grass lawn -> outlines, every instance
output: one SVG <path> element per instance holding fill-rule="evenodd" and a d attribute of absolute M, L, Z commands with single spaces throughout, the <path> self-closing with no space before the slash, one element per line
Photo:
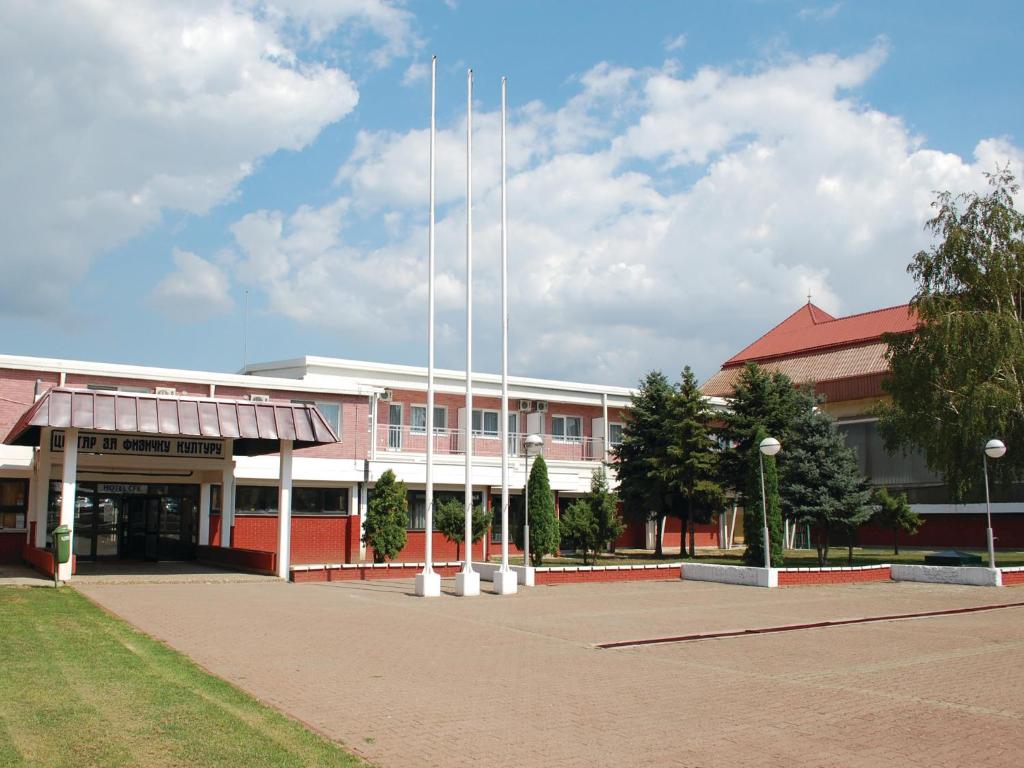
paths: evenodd
<path fill-rule="evenodd" d="M 93 767 L 138 766 L 207 766 L 249 768 L 260 766 L 366 766 L 334 743 L 301 726 L 229 684 L 204 672 L 186 657 L 101 611 L 71 588 L 54 589 L 6 587 L 0 593 L 0 766 Z"/>
<path fill-rule="evenodd" d="M 891 548 L 855 548 L 853 552 L 853 565 L 867 565 L 888 563 L 923 564 L 925 555 L 942 548 L 909 549 L 901 547 L 900 555 L 894 555 Z M 683 561 L 677 549 L 671 549 L 661 558 L 656 558 L 652 552 L 647 550 L 624 550 L 613 553 L 604 553 L 598 558 L 597 565 L 645 564 L 663 562 L 679 562 Z M 742 565 L 742 548 L 727 550 L 697 548 L 695 562 Z M 818 567 L 817 551 L 798 549 L 785 551 L 785 567 Z M 1024 550 L 996 551 L 997 567 L 1024 566 Z M 584 565 L 581 557 L 571 556 L 549 557 L 543 559 L 544 566 Z M 847 566 L 847 551 L 845 547 L 834 547 L 829 550 L 828 566 Z M 981 556 L 983 565 L 987 565 L 987 550 L 958 548 Z M 510 556 L 510 564 L 522 565 L 523 560 L 521 556 Z M 491 556 L 492 562 L 500 562 L 500 557 Z"/>

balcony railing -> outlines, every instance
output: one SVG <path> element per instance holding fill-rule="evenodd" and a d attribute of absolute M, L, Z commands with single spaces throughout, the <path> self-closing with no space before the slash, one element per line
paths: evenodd
<path fill-rule="evenodd" d="M 589 437 L 564 437 L 552 435 L 542 435 L 543 447 L 535 453 L 553 461 L 600 461 L 604 459 L 603 440 Z M 429 437 L 424 429 L 401 425 L 382 424 L 377 426 L 376 445 L 378 453 L 425 454 Z M 435 455 L 464 455 L 465 434 L 459 429 L 434 429 L 433 446 Z M 473 436 L 473 455 L 483 457 L 501 457 L 501 437 L 496 433 L 476 432 Z M 509 437 L 509 452 L 511 456 L 520 456 L 524 454 L 525 433 L 510 433 Z"/>

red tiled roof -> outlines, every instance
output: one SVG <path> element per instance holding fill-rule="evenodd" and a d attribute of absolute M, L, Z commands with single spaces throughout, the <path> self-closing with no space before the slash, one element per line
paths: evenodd
<path fill-rule="evenodd" d="M 791 356 L 834 348 L 878 341 L 884 333 L 898 333 L 912 331 L 917 323 L 907 304 L 839 318 L 833 317 L 809 302 L 781 323 L 725 362 L 722 369 L 737 366 L 744 363 Z"/>
<path fill-rule="evenodd" d="M 282 402 L 258 402 L 183 397 L 63 388 L 51 388 L 21 416 L 4 441 L 5 444 L 39 445 L 39 431 L 44 427 L 61 428 L 77 427 L 88 430 L 142 434 L 233 439 L 235 455 L 256 455 L 277 452 L 280 440 L 292 440 L 296 448 L 335 442 L 339 439 L 314 405 Z"/>
<path fill-rule="evenodd" d="M 798 385 L 807 384 L 823 385 L 831 382 L 848 381 L 856 378 L 884 374 L 889 370 L 886 358 L 887 345 L 881 342 L 870 343 L 824 350 L 807 354 L 781 358 L 775 358 L 759 363 L 760 367 L 767 372 L 781 372 Z M 733 393 L 735 384 L 742 372 L 742 366 L 734 365 L 722 369 L 702 384 L 701 391 L 708 396 L 730 397 Z"/>

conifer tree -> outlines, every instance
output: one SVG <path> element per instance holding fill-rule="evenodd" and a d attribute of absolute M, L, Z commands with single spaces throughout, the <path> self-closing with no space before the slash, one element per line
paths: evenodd
<path fill-rule="evenodd" d="M 872 503 L 874 510 L 872 521 L 883 527 L 893 531 L 894 554 L 899 555 L 899 533 L 903 532 L 909 535 L 917 533 L 923 522 L 920 517 L 910 506 L 905 493 L 891 495 L 885 487 L 876 488 L 872 495 Z"/>
<path fill-rule="evenodd" d="M 695 522 L 709 522 L 713 513 L 721 510 L 724 503 L 724 493 L 718 482 L 718 456 L 709 429 L 714 414 L 700 391 L 697 380 L 691 369 L 686 365 L 670 402 L 669 417 L 666 422 L 666 459 L 661 475 L 668 488 L 679 497 L 674 507 L 679 508 L 682 522 L 681 555 L 686 555 L 685 536 L 689 534 L 689 557 L 695 557 Z"/>
<path fill-rule="evenodd" d="M 605 549 L 620 536 L 625 527 L 623 522 L 617 511 L 616 495 L 609 491 L 606 471 L 602 466 L 595 469 L 592 476 L 590 493 L 585 498 L 574 501 L 563 514 L 559 521 L 561 533 L 564 537 L 573 541 L 583 551 L 585 564 L 589 553 L 593 553 L 595 562 L 599 552 Z"/>
<path fill-rule="evenodd" d="M 618 494 L 623 503 L 623 511 L 628 518 L 644 524 L 651 520 L 657 521 L 656 556 L 662 556 L 661 535 L 665 518 L 672 510 L 672 493 L 664 479 L 663 470 L 668 462 L 668 434 L 665 426 L 668 419 L 672 397 L 672 388 L 667 379 L 660 371 L 651 371 L 641 381 L 631 400 L 631 405 L 625 414 L 622 439 L 612 450 L 619 482 Z"/>
<path fill-rule="evenodd" d="M 829 416 L 813 406 L 813 401 L 805 401 L 792 426 L 790 443 L 782 448 L 786 453 L 786 501 L 792 520 L 814 528 L 819 565 L 826 565 L 831 536 L 836 533 L 845 534 L 849 557 L 852 562 L 852 546 L 857 529 L 871 517 L 872 509 L 869 504 L 870 492 L 857 464 L 855 453 L 848 447 Z"/>
<path fill-rule="evenodd" d="M 560 531 L 559 522 L 555 509 L 554 497 L 549 484 L 546 462 L 542 456 L 537 456 L 530 471 L 528 491 L 530 538 L 530 553 L 533 566 L 540 566 L 544 555 L 557 553 L 560 541 Z"/>
<path fill-rule="evenodd" d="M 404 482 L 397 481 L 393 471 L 388 468 L 377 481 L 370 495 L 364 527 L 363 542 L 373 549 L 374 562 L 380 563 L 388 559 L 393 560 L 405 546 L 407 538 L 408 512 L 407 488 Z"/>

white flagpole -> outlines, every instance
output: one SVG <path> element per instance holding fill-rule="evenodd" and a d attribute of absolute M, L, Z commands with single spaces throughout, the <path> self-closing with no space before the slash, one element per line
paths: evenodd
<path fill-rule="evenodd" d="M 508 289 L 507 247 L 506 162 L 507 77 L 501 77 L 501 216 L 500 238 L 501 246 L 501 320 L 502 342 L 502 388 L 500 436 L 502 445 L 501 466 L 501 510 L 502 540 L 500 569 L 494 576 L 493 589 L 498 594 L 511 594 L 517 591 L 517 575 L 509 567 L 509 502 L 508 399 Z"/>
<path fill-rule="evenodd" d="M 415 579 L 415 593 L 420 596 L 440 596 L 440 575 L 433 570 L 432 563 L 433 507 L 433 485 L 432 472 L 433 468 L 434 428 L 434 285 L 435 263 L 435 172 L 436 56 L 433 56 L 431 70 L 431 96 L 429 169 L 428 276 L 428 358 L 426 426 L 427 434 L 425 493 L 425 524 L 424 569 Z"/>
<path fill-rule="evenodd" d="M 472 231 L 472 120 L 473 74 L 472 69 L 467 70 L 467 114 L 466 159 L 467 166 L 466 187 L 466 324 L 467 332 L 466 353 L 465 423 L 463 427 L 465 435 L 465 514 L 464 545 L 465 557 L 463 569 L 456 577 L 456 594 L 463 596 L 474 596 L 480 593 L 480 576 L 472 569 L 472 549 L 473 543 L 472 528 L 473 506 L 472 460 L 473 454 L 472 431 L 473 398 L 472 387 Z"/>

